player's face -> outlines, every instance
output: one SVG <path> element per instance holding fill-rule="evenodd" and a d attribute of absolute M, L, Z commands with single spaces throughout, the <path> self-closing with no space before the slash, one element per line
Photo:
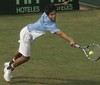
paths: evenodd
<path fill-rule="evenodd" d="M 50 20 L 55 21 L 56 19 L 56 11 L 51 11 L 53 12 L 49 13 L 48 18 L 49 16 Z"/>

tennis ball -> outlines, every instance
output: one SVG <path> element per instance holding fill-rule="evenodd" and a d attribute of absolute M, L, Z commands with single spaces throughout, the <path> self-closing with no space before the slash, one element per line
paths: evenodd
<path fill-rule="evenodd" d="M 93 55 L 95 53 L 93 51 L 89 51 L 89 55 Z"/>

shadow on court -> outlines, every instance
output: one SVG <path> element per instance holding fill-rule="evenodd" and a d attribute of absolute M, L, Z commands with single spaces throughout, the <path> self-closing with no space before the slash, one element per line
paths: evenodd
<path fill-rule="evenodd" d="M 10 84 L 17 85 L 25 85 L 23 84 L 28 85 L 100 85 L 100 82 L 99 81 L 85 80 L 71 79 L 67 79 L 53 78 L 44 78 L 40 77 L 42 78 L 34 77 L 26 77 L 21 76 L 13 78 L 11 82 L 9 82 Z"/>

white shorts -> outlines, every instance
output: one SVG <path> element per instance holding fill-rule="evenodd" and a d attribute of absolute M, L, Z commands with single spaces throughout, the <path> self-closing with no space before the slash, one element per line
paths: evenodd
<path fill-rule="evenodd" d="M 24 56 L 26 57 L 30 57 L 31 53 L 31 47 L 30 49 L 32 40 L 32 35 L 28 32 L 27 27 L 25 27 L 21 30 L 20 34 L 20 38 L 19 42 L 20 42 L 19 48 L 19 52 Z"/>

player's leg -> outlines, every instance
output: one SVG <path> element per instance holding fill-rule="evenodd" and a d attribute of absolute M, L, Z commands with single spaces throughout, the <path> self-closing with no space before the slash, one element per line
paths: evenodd
<path fill-rule="evenodd" d="M 26 62 L 31 58 L 29 57 L 22 56 L 18 58 L 17 58 L 14 62 L 7 67 L 8 71 L 10 69 L 13 71 L 15 67 L 16 67 Z"/>
<path fill-rule="evenodd" d="M 14 58 L 10 63 L 8 67 L 4 68 L 5 69 L 6 69 L 4 74 L 4 78 L 6 81 L 10 81 L 11 80 L 10 75 L 11 77 L 12 70 L 14 70 L 14 68 L 22 64 L 23 63 L 27 62 L 29 60 L 30 56 L 30 49 L 31 45 L 30 47 L 31 42 L 31 38 L 32 39 L 30 34 L 27 29 L 27 27 L 25 27 L 25 29 L 24 27 L 20 33 L 20 42 L 19 49 Z"/>
<path fill-rule="evenodd" d="M 29 57 L 22 56 L 18 58 L 10 65 L 9 63 L 9 66 L 4 68 L 5 72 L 4 70 L 5 74 L 4 72 L 4 78 L 6 81 L 10 81 L 12 76 L 12 72 L 15 68 L 16 67 L 26 62 L 31 58 Z"/>
<path fill-rule="evenodd" d="M 18 58 L 22 56 L 22 54 L 17 51 L 14 56 L 14 58 L 10 61 L 9 65 L 10 65 Z"/>
<path fill-rule="evenodd" d="M 10 62 L 10 64 L 4 68 L 4 78 L 6 81 L 10 81 L 12 76 L 12 72 L 15 68 L 16 67 L 26 62 L 30 59 L 30 56 L 24 56 L 20 53 L 19 52 L 15 55 L 14 59 L 15 57 L 15 60 Z M 21 57 L 21 55 L 22 55 L 22 56 Z"/>
<path fill-rule="evenodd" d="M 14 62 L 14 67 L 16 67 L 17 63 L 16 65 L 17 61 L 19 66 L 20 64 L 29 60 L 30 52 L 30 46 L 32 39 L 31 41 L 32 37 L 29 32 L 28 33 L 27 27 L 25 27 L 21 30 L 20 35 L 20 43 L 19 48 L 14 57 L 10 63 L 10 64 L 9 68 Z M 28 57 L 28 58 L 27 59 L 27 57 Z"/>

